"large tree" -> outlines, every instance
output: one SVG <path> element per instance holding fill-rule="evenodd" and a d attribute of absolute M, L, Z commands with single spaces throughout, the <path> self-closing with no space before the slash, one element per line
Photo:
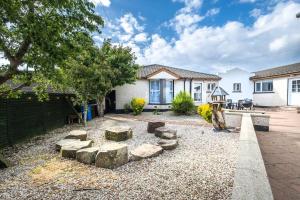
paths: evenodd
<path fill-rule="evenodd" d="M 33 79 L 50 84 L 49 80 L 55 78 L 56 70 L 66 58 L 78 51 L 77 47 L 73 42 L 78 38 L 78 34 L 85 35 L 89 38 L 93 32 L 99 32 L 103 25 L 103 19 L 95 13 L 93 4 L 87 0 L 0 0 L 0 52 L 4 53 L 4 57 L 9 61 L 9 65 L 2 65 L 0 68 L 0 86 L 8 80 L 13 78 L 18 79 L 24 84 L 28 84 Z M 76 41 L 77 44 L 82 41 Z"/>
<path fill-rule="evenodd" d="M 136 79 L 138 66 L 135 62 L 136 58 L 131 48 L 127 47 L 123 47 L 122 45 L 112 45 L 110 40 L 106 40 L 103 45 L 99 52 L 101 65 L 98 65 L 100 71 L 102 66 L 107 66 L 111 69 L 111 73 L 109 75 L 109 84 L 106 84 L 105 87 L 102 87 L 101 91 L 96 98 L 98 107 L 98 112 L 100 116 L 103 116 L 103 110 L 104 112 L 103 104 L 105 96 L 114 88 L 121 85 L 133 83 Z"/>

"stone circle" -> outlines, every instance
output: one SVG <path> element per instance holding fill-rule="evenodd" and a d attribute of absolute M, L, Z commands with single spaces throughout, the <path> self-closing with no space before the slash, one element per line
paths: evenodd
<path fill-rule="evenodd" d="M 96 167 L 100 167 L 104 168 L 113 169 L 122 165 L 126 164 L 128 161 L 128 147 L 126 144 L 112 143 L 107 143 L 100 147 L 100 148 L 96 156 L 95 163 Z"/>
<path fill-rule="evenodd" d="M 155 133 L 155 129 L 160 127 L 164 127 L 165 126 L 165 122 L 159 121 L 150 121 L 149 123 L 148 121 L 147 132 L 150 133 Z"/>
<path fill-rule="evenodd" d="M 92 146 L 92 142 L 91 140 L 85 141 L 81 141 L 77 140 L 79 141 L 75 141 L 71 144 L 66 145 L 61 147 L 60 152 L 62 157 L 67 158 L 76 158 L 76 152 L 81 149 L 90 147 Z"/>
<path fill-rule="evenodd" d="M 84 130 L 73 130 L 64 138 L 67 139 L 80 139 L 81 141 L 85 141 L 87 138 L 87 132 Z"/>
<path fill-rule="evenodd" d="M 117 141 L 124 141 L 128 139 L 132 138 L 132 129 L 130 127 L 126 126 L 117 126 L 115 127 L 111 127 L 105 130 L 105 139 L 119 142 Z"/>
<path fill-rule="evenodd" d="M 78 150 L 76 153 L 76 160 L 79 162 L 86 164 L 90 164 L 95 163 L 95 158 L 99 150 L 99 147 L 89 147 L 91 148 L 86 148 Z"/>
<path fill-rule="evenodd" d="M 165 150 L 171 150 L 175 149 L 178 145 L 178 140 L 174 139 L 175 140 L 170 140 L 162 139 L 158 142 L 158 146 L 159 145 Z"/>
<path fill-rule="evenodd" d="M 131 151 L 132 159 L 132 160 L 136 161 L 139 160 L 153 157 L 157 156 L 163 152 L 163 148 L 159 146 L 150 144 L 142 144 L 142 145 Z"/>

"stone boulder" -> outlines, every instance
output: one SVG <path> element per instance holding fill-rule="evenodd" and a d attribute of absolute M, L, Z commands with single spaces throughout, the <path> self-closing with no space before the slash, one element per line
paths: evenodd
<path fill-rule="evenodd" d="M 166 132 L 162 134 L 160 138 L 168 140 L 172 140 L 177 139 L 177 134 L 173 132 Z"/>
<path fill-rule="evenodd" d="M 174 139 L 175 140 L 169 140 L 161 139 L 158 143 L 159 147 L 160 146 L 165 150 L 171 150 L 175 149 L 178 145 L 178 140 Z"/>
<path fill-rule="evenodd" d="M 119 142 L 117 141 L 124 141 L 128 139 L 132 138 L 132 129 L 130 127 L 126 126 L 119 126 L 115 127 L 112 127 L 105 130 L 105 139 Z"/>
<path fill-rule="evenodd" d="M 89 148 L 85 148 L 77 151 L 76 154 L 76 160 L 82 163 L 86 164 L 90 164 L 95 163 L 95 158 L 99 150 L 99 147 L 91 147 Z"/>
<path fill-rule="evenodd" d="M 73 130 L 64 138 L 67 139 L 78 139 L 82 141 L 86 141 L 87 137 L 87 132 L 84 130 Z"/>
<path fill-rule="evenodd" d="M 149 123 L 148 121 L 147 132 L 150 133 L 155 133 L 155 129 L 160 127 L 164 127 L 165 126 L 165 122 L 157 121 L 150 121 Z"/>
<path fill-rule="evenodd" d="M 139 160 L 153 157 L 157 156 L 163 152 L 163 148 L 159 146 L 150 144 L 142 144 L 142 145 L 138 147 L 132 151 L 131 150 L 132 160 L 136 161 Z"/>
<path fill-rule="evenodd" d="M 100 167 L 104 168 L 113 169 L 122 165 L 126 164 L 128 161 L 128 147 L 126 144 L 112 143 L 107 143 L 100 147 L 100 148 L 96 156 L 95 162 L 96 166 L 96 167 Z"/>
<path fill-rule="evenodd" d="M 176 136 L 177 132 L 178 131 L 165 127 L 160 127 L 156 129 L 155 130 L 155 136 L 158 137 L 163 137 L 161 136 L 165 133 L 169 133 Z"/>
<path fill-rule="evenodd" d="M 60 150 L 62 146 L 66 146 L 77 142 L 81 140 L 77 139 L 63 139 L 59 141 L 58 141 L 55 146 L 56 151 L 60 151 Z"/>
<path fill-rule="evenodd" d="M 87 148 L 92 146 L 92 141 L 90 140 L 86 141 L 82 141 L 78 140 L 79 141 L 74 141 L 73 143 L 66 145 L 62 146 L 60 152 L 62 157 L 67 158 L 76 158 L 76 152 L 81 149 Z"/>

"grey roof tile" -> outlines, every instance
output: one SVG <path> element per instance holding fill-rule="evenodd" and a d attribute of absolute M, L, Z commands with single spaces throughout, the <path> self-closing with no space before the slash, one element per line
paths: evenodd
<path fill-rule="evenodd" d="M 219 80 L 221 79 L 219 76 L 211 74 L 203 73 L 177 68 L 166 66 L 155 64 L 153 65 L 149 65 L 143 66 L 139 69 L 138 74 L 138 78 L 145 78 L 155 72 L 159 70 L 164 69 L 168 70 L 173 73 L 177 75 L 181 78 L 196 79 L 217 80 Z"/>
<path fill-rule="evenodd" d="M 249 79 L 254 79 L 265 78 L 274 76 L 290 74 L 295 73 L 300 73 L 300 63 L 294 63 L 296 64 L 291 64 L 289 65 L 272 68 L 255 72 L 254 73 L 256 74 Z"/>

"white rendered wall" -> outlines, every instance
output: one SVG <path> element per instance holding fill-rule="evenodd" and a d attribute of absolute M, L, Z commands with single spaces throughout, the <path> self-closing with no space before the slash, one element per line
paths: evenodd
<path fill-rule="evenodd" d="M 237 102 L 239 100 L 247 98 L 252 99 L 253 99 L 253 93 L 254 89 L 253 82 L 249 80 L 251 73 L 244 70 L 237 68 L 233 68 L 235 69 L 228 70 L 227 72 L 218 74 L 222 79 L 220 80 L 219 85 L 230 95 L 226 97 L 228 98 L 226 99 L 231 99 L 234 101 L 232 102 Z M 233 92 L 233 84 L 236 83 L 241 83 L 241 92 Z"/>
<path fill-rule="evenodd" d="M 287 104 L 287 88 L 288 78 L 286 77 L 282 78 L 277 78 L 273 79 L 273 92 L 271 93 L 254 93 L 253 99 L 254 101 L 254 105 L 261 106 L 286 106 Z M 268 79 L 266 80 L 271 80 L 269 79 Z"/>

